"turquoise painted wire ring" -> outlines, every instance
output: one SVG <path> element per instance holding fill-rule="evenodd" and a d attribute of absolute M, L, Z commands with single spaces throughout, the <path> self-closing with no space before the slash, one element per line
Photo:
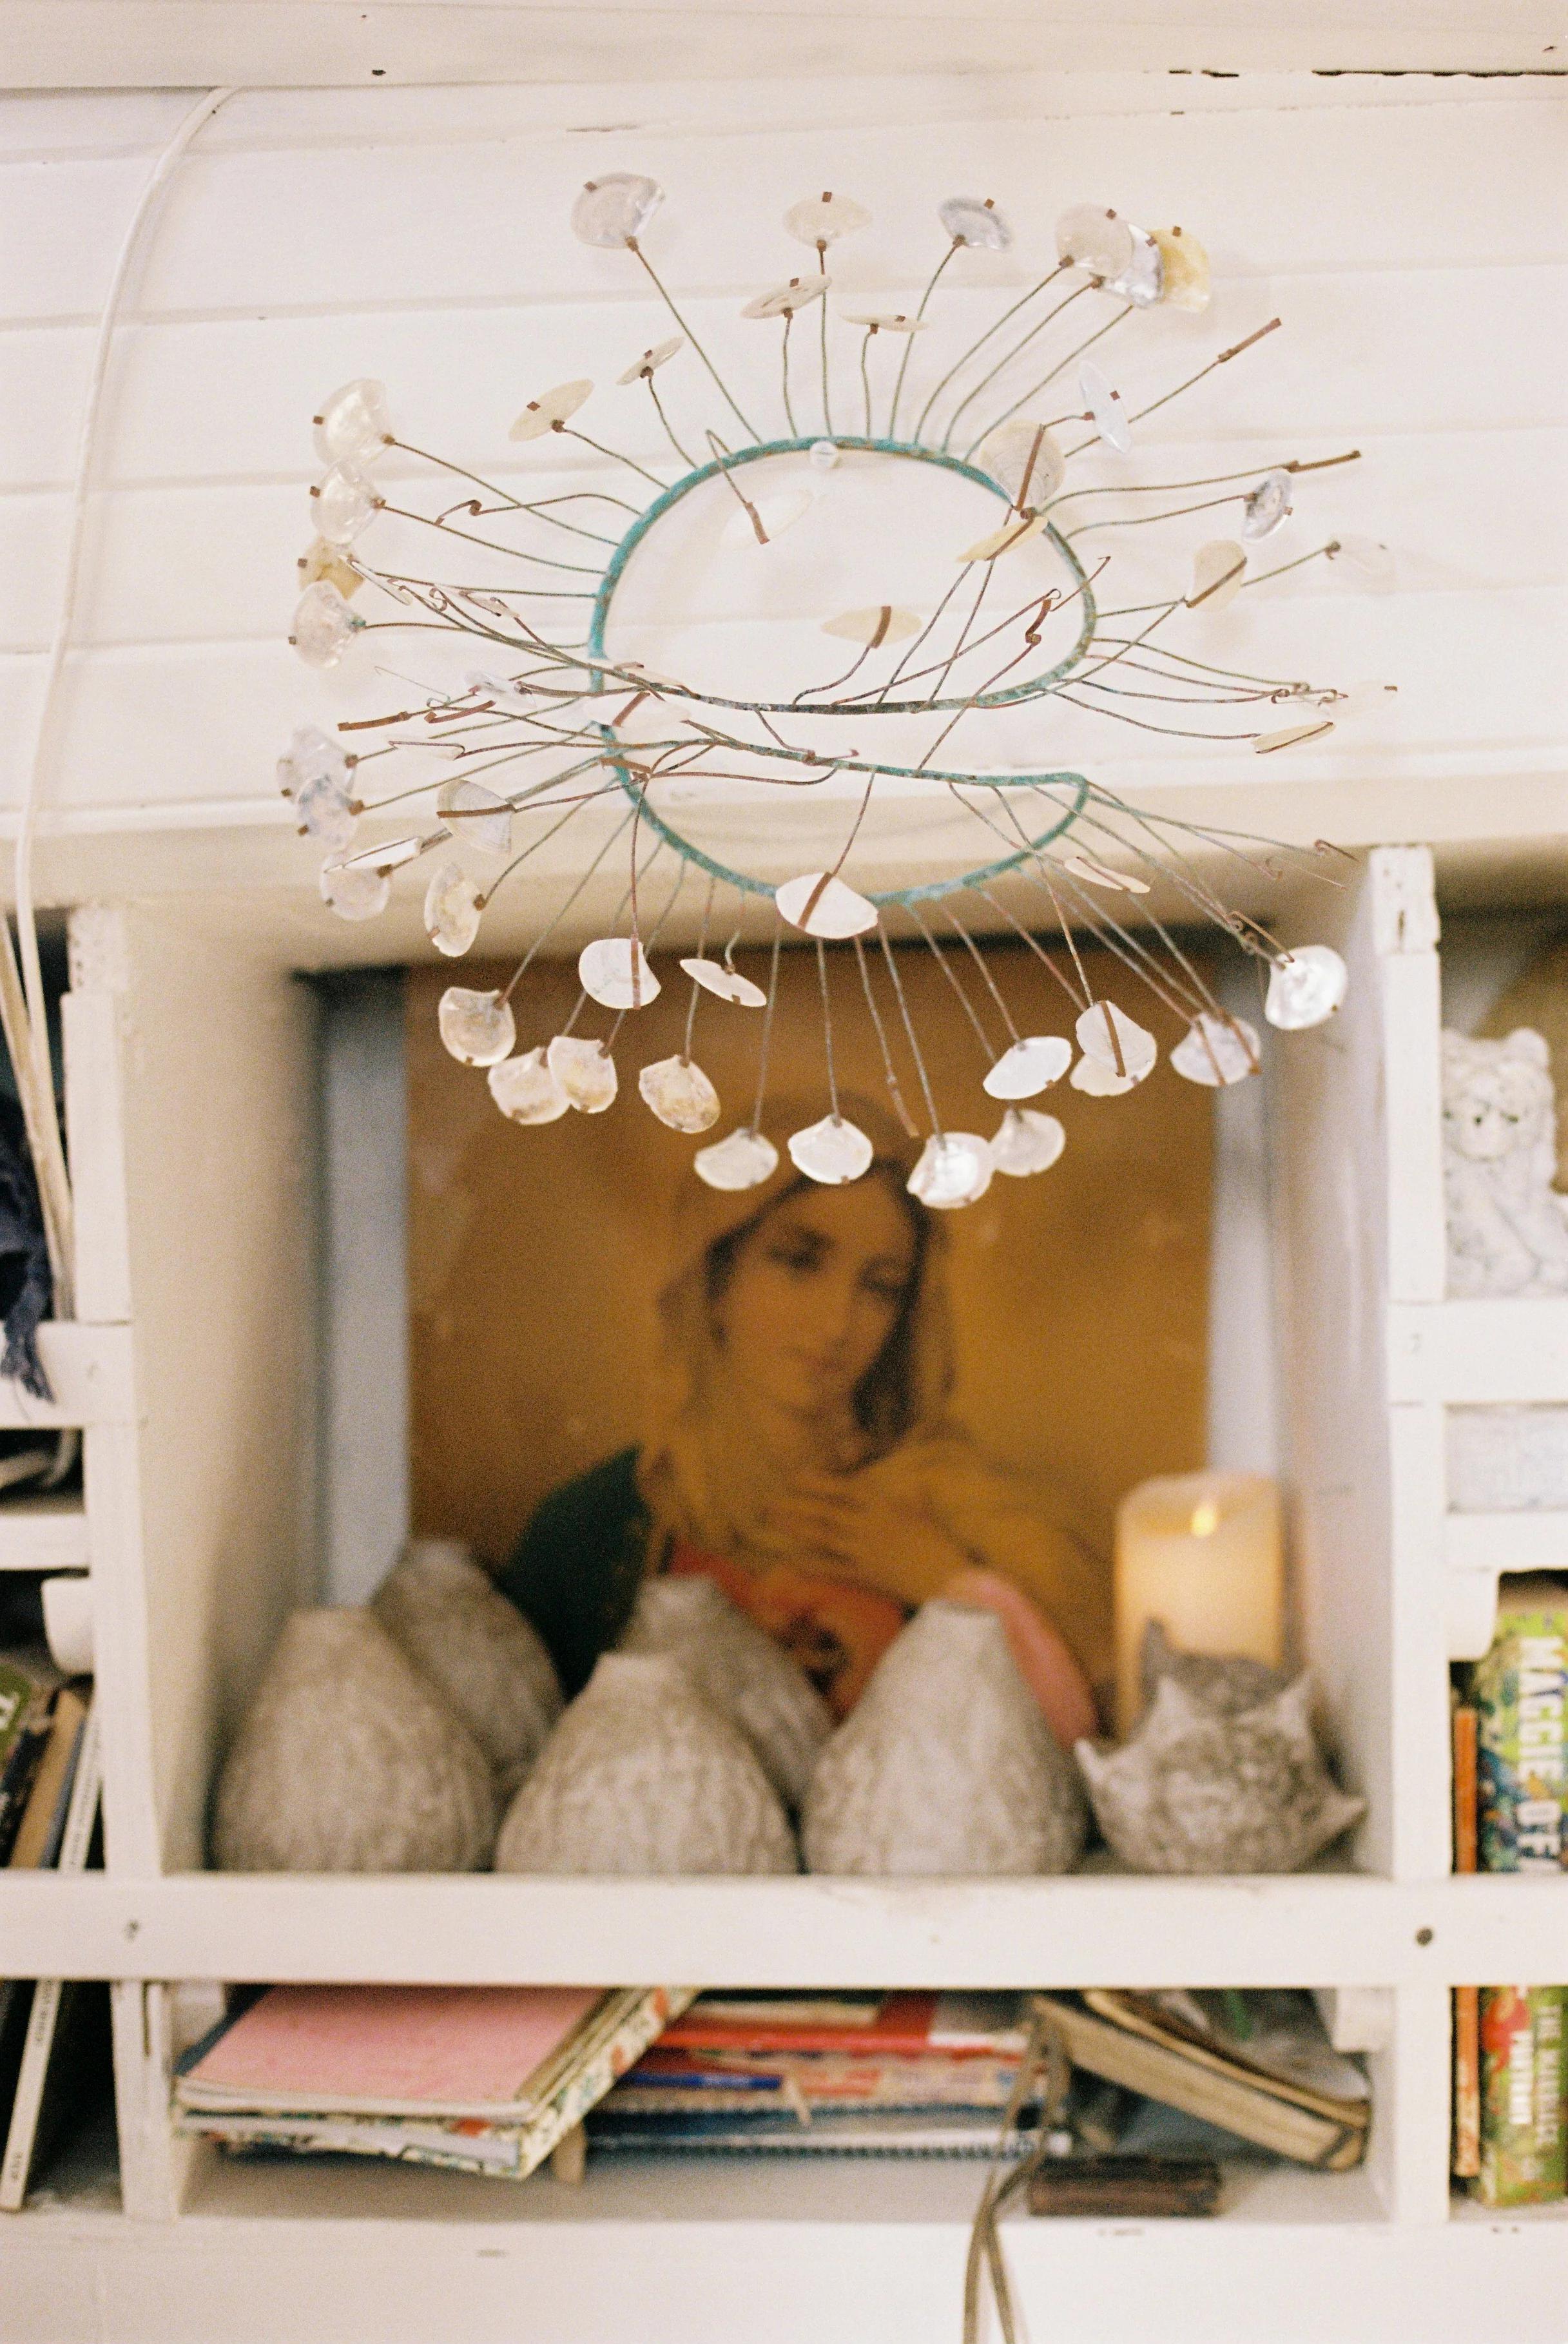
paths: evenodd
<path fill-rule="evenodd" d="M 984 884 L 1019 868 L 1069 829 L 1082 813 L 1090 791 L 1087 777 L 1067 771 L 1009 772 L 990 774 L 899 766 L 874 760 L 845 760 L 835 770 L 985 788 L 1067 788 L 1074 800 L 1055 823 L 1007 855 L 947 879 L 867 895 L 877 905 L 898 905 L 934 900 Z M 588 642 L 590 658 L 606 660 L 605 635 L 613 599 L 633 553 L 667 511 L 693 490 L 721 474 L 765 459 L 809 452 L 826 434 L 762 442 L 693 468 L 652 500 L 628 528 L 606 564 L 593 603 Z M 1074 579 L 1084 616 L 1072 651 L 1047 672 L 1000 691 L 952 700 L 883 701 L 855 715 L 925 713 L 1015 705 L 1047 695 L 1075 670 L 1093 639 L 1097 613 L 1087 577 L 1069 544 L 1048 524 L 1045 533 Z M 773 897 L 774 885 L 714 860 L 673 828 L 648 800 L 642 781 L 629 771 L 612 726 L 600 727 L 611 763 L 629 797 L 641 803 L 641 820 L 683 859 L 708 876 L 748 894 Z M 939 466 L 1005 500 L 1006 493 L 989 475 L 952 454 L 916 443 L 835 434 L 831 443 L 841 451 L 888 455 Z M 796 703 L 742 701 L 703 692 L 702 704 L 754 713 L 801 714 Z M 799 763 L 791 751 L 758 744 L 746 753 Z M 596 672 L 591 689 L 596 696 L 609 687 L 604 675 Z"/>

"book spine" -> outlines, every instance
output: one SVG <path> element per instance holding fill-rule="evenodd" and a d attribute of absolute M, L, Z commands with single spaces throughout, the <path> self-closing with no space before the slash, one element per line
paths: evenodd
<path fill-rule="evenodd" d="M 1479 1989 L 1472 1985 L 1455 1988 L 1452 1998 L 1453 2039 L 1452 2172 L 1455 2179 L 1472 2180 L 1480 2174 L 1481 2076 Z M 1478 1714 L 1472 1705 L 1462 1704 L 1452 1713 L 1453 1869 L 1457 1874 L 1472 1874 L 1477 1870 L 1479 1842 Z"/>
<path fill-rule="evenodd" d="M 46 1723 L 26 1726 L 14 1742 L 0 1773 L 0 1866 L 8 1864 L 49 1739 L 49 1729 Z"/>
<path fill-rule="evenodd" d="M 1507 1617 L 1488 1656 L 1475 1667 L 1473 1684 L 1478 1718 L 1480 1797 L 1479 1848 L 1481 1870 L 1556 1873 L 1568 1864 L 1568 1612 L 1546 1612 Z"/>
<path fill-rule="evenodd" d="M 532 2171 L 634 2064 L 667 2025 L 695 1998 L 696 1988 L 651 1988 L 642 1995 L 612 2032 L 559 2085 L 545 2106 L 520 2133 L 519 2178 Z"/>
<path fill-rule="evenodd" d="M 1564 2065 L 1564 1988 L 1486 1987 L 1479 1993 L 1482 2096 L 1477 2195 L 1489 2206 L 1504 2207 L 1559 2200 L 1565 2191 Z"/>

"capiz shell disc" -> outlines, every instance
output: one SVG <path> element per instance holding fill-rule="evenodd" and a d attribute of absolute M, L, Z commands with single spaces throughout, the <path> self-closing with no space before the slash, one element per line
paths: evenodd
<path fill-rule="evenodd" d="M 427 934 L 438 950 L 447 956 L 459 957 L 467 952 L 478 935 L 482 907 L 475 886 L 455 860 L 440 864 L 430 878 L 425 897 L 424 918 Z"/>
<path fill-rule="evenodd" d="M 528 1126 L 547 1124 L 559 1119 L 567 1112 L 570 1102 L 547 1063 L 544 1049 L 538 1047 L 524 1055 L 508 1058 L 491 1066 L 486 1080 L 495 1103 L 511 1120 Z"/>
<path fill-rule="evenodd" d="M 512 1010 L 497 991 L 482 991 L 451 985 L 443 994 L 439 1006 L 438 1022 L 441 1041 L 452 1056 L 464 1064 L 490 1067 L 508 1056 L 516 1040 Z"/>
<path fill-rule="evenodd" d="M 1215 611 L 1224 608 L 1233 600 L 1244 582 L 1247 559 L 1244 548 L 1234 541 L 1210 541 L 1199 546 L 1194 557 L 1191 589 L 1187 599 L 1189 608 L 1203 607 Z"/>
<path fill-rule="evenodd" d="M 1079 385 L 1087 410 L 1101 440 L 1117 453 L 1130 453 L 1134 441 L 1127 411 L 1118 393 L 1100 369 L 1087 359 L 1079 366 Z"/>
<path fill-rule="evenodd" d="M 1050 1168 L 1060 1157 L 1066 1147 L 1066 1130 L 1057 1117 L 1031 1109 L 1009 1108 L 989 1145 L 996 1171 L 1013 1177 L 1027 1177 Z"/>
<path fill-rule="evenodd" d="M 1065 1075 L 1073 1058 L 1072 1046 L 1062 1036 L 1036 1036 L 1019 1039 L 994 1063 L 984 1078 L 984 1089 L 995 1098 L 1017 1099 L 1035 1096 Z"/>
<path fill-rule="evenodd" d="M 546 1054 L 548 1066 L 571 1106 L 585 1114 L 602 1113 L 612 1104 L 618 1093 L 618 1076 L 614 1062 L 601 1041 L 558 1034 L 549 1044 Z"/>
<path fill-rule="evenodd" d="M 592 379 L 579 379 L 554 387 L 537 399 L 529 401 L 512 426 L 509 436 L 515 441 L 527 441 L 565 423 L 585 402 L 594 389 Z"/>
<path fill-rule="evenodd" d="M 877 907 L 845 883 L 822 872 L 812 872 L 785 882 L 775 890 L 775 903 L 782 916 L 801 932 L 828 940 L 843 940 L 866 932 L 877 924 Z"/>
<path fill-rule="evenodd" d="M 759 1132 L 742 1127 L 727 1135 L 725 1138 L 697 1152 L 693 1166 L 699 1177 L 710 1187 L 723 1192 L 740 1192 L 761 1185 L 772 1176 L 778 1164 L 777 1149 Z"/>
<path fill-rule="evenodd" d="M 1118 1076 L 1111 1066 L 1095 1057 L 1087 1055 L 1080 1057 L 1073 1068 L 1070 1079 L 1073 1087 L 1087 1096 L 1107 1097 L 1124 1096 L 1136 1087 L 1138 1078 L 1130 1076 Z"/>
<path fill-rule="evenodd" d="M 855 1126 L 831 1114 L 787 1138 L 788 1154 L 799 1171 L 824 1185 L 844 1185 L 862 1176 L 873 1161 L 875 1151 L 871 1139 Z"/>
<path fill-rule="evenodd" d="M 955 1209 L 977 1200 L 989 1187 L 994 1166 L 988 1143 L 977 1135 L 957 1132 L 937 1132 L 927 1141 L 906 1185 L 910 1194 L 933 1209 Z"/>
<path fill-rule="evenodd" d="M 1139 1080 L 1153 1069 L 1158 1054 L 1154 1036 L 1126 1015 L 1116 1004 L 1098 1001 L 1077 1017 L 1076 1031 L 1079 1046 L 1087 1056 L 1097 1060 L 1118 1075 Z"/>
<path fill-rule="evenodd" d="M 693 981 L 713 995 L 733 1005 L 754 1008 L 766 1006 L 767 994 L 750 979 L 720 963 L 704 957 L 692 956 L 682 960 L 680 967 Z"/>
<path fill-rule="evenodd" d="M 1340 1007 L 1348 988 L 1348 971 L 1342 958 L 1331 948 L 1320 945 L 1295 947 L 1287 957 L 1276 964 L 1270 976 L 1265 1007 L 1268 1021 L 1280 1030 L 1306 1030 L 1322 1023 Z"/>
<path fill-rule="evenodd" d="M 886 604 L 843 612 L 824 621 L 821 631 L 872 648 L 901 642 L 919 632 L 924 623 L 916 612 Z"/>
<path fill-rule="evenodd" d="M 1227 1021 L 1205 1011 L 1194 1021 L 1188 1033 L 1168 1055 L 1172 1069 L 1188 1080 L 1209 1087 L 1230 1086 L 1260 1070 L 1259 1038 L 1256 1029 L 1244 1020 Z"/>
<path fill-rule="evenodd" d="M 641 234 L 664 197 L 657 182 L 642 175 L 617 171 L 584 184 L 574 202 L 571 217 L 572 231 L 584 244 L 607 249 L 623 248 Z"/>
<path fill-rule="evenodd" d="M 639 1090 L 645 1104 L 662 1123 L 673 1129 L 690 1134 L 710 1129 L 720 1113 L 720 1098 L 708 1076 L 693 1062 L 675 1056 L 642 1067 L 639 1076 Z"/>
<path fill-rule="evenodd" d="M 612 937 L 597 939 L 583 948 L 578 962 L 579 979 L 585 992 L 602 1005 L 617 1011 L 648 1005 L 658 995 L 662 985 L 651 968 L 639 939 Z"/>

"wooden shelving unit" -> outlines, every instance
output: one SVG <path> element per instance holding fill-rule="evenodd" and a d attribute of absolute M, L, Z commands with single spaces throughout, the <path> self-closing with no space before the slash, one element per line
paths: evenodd
<path fill-rule="evenodd" d="M 40 2202 L 0 2228 L 0 2344 L 289 2344 L 300 2335 L 467 2344 L 954 2344 L 976 2168 L 604 2166 L 578 2191 L 318 2164 L 229 2167 L 174 2139 L 167 2117 L 175 1983 L 276 1978 L 876 1984 L 1291 1983 L 1340 1993 L 1368 2041 L 1377 2116 L 1368 2165 L 1350 2177 L 1238 2170 L 1214 2224 L 1013 2223 L 1007 2242 L 1031 2333 L 1080 2343 L 1561 2344 L 1568 2218 L 1496 2218 L 1449 2198 L 1449 1988 L 1568 1975 L 1568 1883 L 1449 1876 L 1447 1666 L 1487 1633 L 1502 1550 L 1533 1564 L 1568 1551 L 1561 1517 L 1460 1517 L 1446 1503 L 1444 1409 L 1568 1398 L 1568 1304 L 1446 1301 L 1438 1113 L 1439 949 L 1431 854 L 1388 839 L 1446 845 L 1471 898 L 1551 872 L 1562 820 L 1561 577 L 1543 481 L 1556 455 L 1562 249 L 1557 89 L 1398 80 L 1019 74 L 988 76 L 568 88 L 251 93 L 231 102 L 192 159 L 124 340 L 47 868 L 54 900 L 75 905 L 65 1039 L 81 1318 L 43 1334 L 55 1407 L 0 1389 L 0 1424 L 80 1425 L 86 1484 L 79 1513 L 0 1512 L 0 1568 L 88 1568 L 106 1728 L 106 1871 L 79 1881 L 0 1874 L 0 1945 L 7 1968 L 113 1982 L 119 2144 L 84 2141 Z M 331 924 L 269 780 L 288 725 L 337 713 L 337 691 L 295 669 L 280 638 L 303 525 L 311 398 L 362 369 L 392 378 L 428 444 L 489 460 L 520 399 L 586 360 L 606 383 L 659 330 L 651 310 L 565 236 L 564 192 L 591 168 L 655 168 L 685 206 L 676 283 L 702 330 L 727 331 L 784 201 L 845 163 L 874 204 L 996 178 L 1038 244 L 1062 203 L 1098 195 L 1235 248 L 1239 330 L 1279 309 L 1304 324 L 1274 407 L 1171 449 L 1195 476 L 1234 470 L 1234 429 L 1314 458 L 1360 442 L 1375 461 L 1333 474 L 1342 524 L 1398 540 L 1412 593 L 1371 603 L 1301 573 L 1312 642 L 1333 674 L 1397 677 L 1403 732 L 1367 746 L 1344 730 L 1290 767 L 1119 741 L 1101 778 L 1167 813 L 1375 852 L 1344 888 L 1289 905 L 1282 932 L 1340 944 L 1353 985 L 1334 1026 L 1275 1054 L 1269 1120 L 1297 1622 L 1346 1780 L 1369 1803 L 1345 1869 L 1286 1879 L 905 1883 L 220 1878 L 201 1870 L 211 1772 L 286 1612 L 317 1590 L 316 1015 L 299 970 L 421 952 L 416 888 L 369 931 Z M 14 480 L 53 561 L 77 367 L 135 184 L 188 100 L 150 92 L 27 101 L 0 175 L 0 218 L 35 217 L 32 174 L 54 171 L 70 226 L 5 297 L 28 426 Z M 535 862 L 486 936 L 499 953 L 534 935 L 579 874 L 565 846 Z M 11 668 L 29 691 L 44 587 L 16 594 Z M 1296 636 L 1259 621 L 1261 665 Z"/>

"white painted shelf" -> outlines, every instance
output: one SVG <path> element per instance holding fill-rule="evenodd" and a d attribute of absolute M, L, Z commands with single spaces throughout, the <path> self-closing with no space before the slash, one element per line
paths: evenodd
<path fill-rule="evenodd" d="M 85 1502 L 79 1491 L 0 1497 L 0 1571 L 56 1572 L 84 1571 L 91 1567 Z"/>

